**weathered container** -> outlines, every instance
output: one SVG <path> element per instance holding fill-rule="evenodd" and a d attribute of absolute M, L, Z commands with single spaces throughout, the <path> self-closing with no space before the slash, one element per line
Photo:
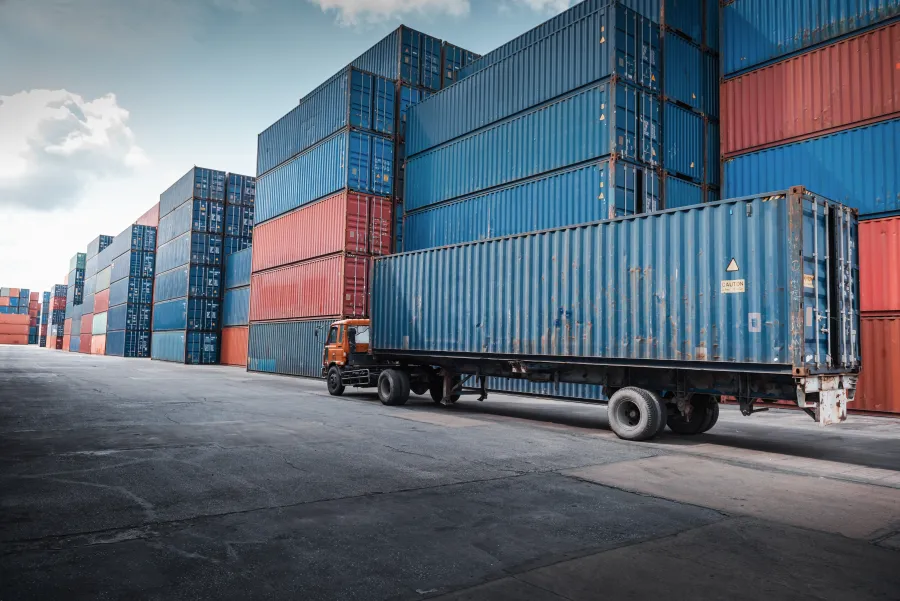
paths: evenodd
<path fill-rule="evenodd" d="M 368 287 L 370 258 L 346 254 L 338 254 L 253 274 L 251 280 L 250 321 L 260 321 L 317 318 L 336 315 L 344 315 L 350 317 L 366 317 L 368 313 Z"/>
<path fill-rule="evenodd" d="M 861 320 L 862 369 L 855 401 L 848 406 L 854 410 L 860 410 L 900 414 L 900 397 L 897 393 L 900 382 L 900 312 L 876 317 L 864 316 Z"/>
<path fill-rule="evenodd" d="M 136 220 L 135 224 L 153 227 L 158 227 L 159 223 L 159 203 L 157 203 Z"/>
<path fill-rule="evenodd" d="M 71 352 L 71 336 L 69 335 L 64 335 L 62 338 L 62 346 L 61 350 L 65 351 L 66 352 Z"/>
<path fill-rule="evenodd" d="M 390 250 L 390 232 L 393 209 L 391 199 L 344 190 L 327 198 L 280 216 L 256 227 L 254 244 L 252 252 L 252 266 L 254 272 L 340 252 L 359 254 L 387 254 Z"/>
<path fill-rule="evenodd" d="M 69 349 L 73 352 L 77 352 L 83 354 L 90 354 L 91 350 L 92 334 L 89 332 L 80 334 L 79 338 L 79 342 L 76 349 Z"/>
<path fill-rule="evenodd" d="M 220 326 L 220 320 L 221 302 L 216 299 L 185 298 L 155 304 L 153 308 L 152 331 L 193 330 L 217 331 Z"/>
<path fill-rule="evenodd" d="M 722 151 L 727 157 L 849 128 L 881 119 L 900 116 L 900 70 L 896 67 L 900 58 L 900 22 L 889 25 L 776 63 L 725 81 L 722 86 L 724 128 L 722 139 Z"/>
<path fill-rule="evenodd" d="M 99 313 L 105 312 L 109 309 L 110 290 L 108 289 L 97 293 L 94 297 L 94 312 Z"/>
<path fill-rule="evenodd" d="M 92 336 L 91 343 L 91 348 L 90 353 L 94 355 L 106 355 L 106 342 L 107 338 L 105 333 L 104 335 L 96 335 Z"/>
<path fill-rule="evenodd" d="M 257 172 L 260 176 L 346 127 L 352 127 L 391 136 L 395 133 L 395 100 L 396 86 L 394 81 L 349 67 L 342 70 L 301 100 L 299 105 L 260 134 L 258 139 Z"/>
<path fill-rule="evenodd" d="M 424 151 L 408 161 L 405 170 L 405 210 L 411 211 L 452 199 L 462 197 L 573 165 L 612 155 L 622 158 L 656 164 L 659 157 L 659 100 L 653 95 L 643 93 L 638 87 L 606 80 L 443 145 Z"/>
<path fill-rule="evenodd" d="M 663 37 L 663 57 L 664 71 L 663 92 L 667 99 L 679 102 L 714 118 L 719 117 L 719 61 L 717 56 L 704 51 L 698 46 L 676 35 L 668 34 Z M 691 21 L 701 22 L 700 18 L 695 18 Z"/>
<path fill-rule="evenodd" d="M 442 44 L 441 40 L 401 25 L 351 63 L 353 67 L 372 73 L 391 80 L 407 82 L 412 85 L 437 90 L 441 85 L 441 72 Z"/>
<path fill-rule="evenodd" d="M 590 222 L 623 215 L 654 211 L 659 208 L 657 173 L 626 162 L 607 160 L 564 171 L 462 199 L 405 214 L 404 250 L 411 251 Z"/>
<path fill-rule="evenodd" d="M 860 222 L 859 231 L 860 281 L 860 305 L 863 312 L 900 312 L 900 217 Z"/>
<path fill-rule="evenodd" d="M 378 351 L 550 357 L 581 357 L 605 360 L 701 362 L 705 364 L 754 364 L 754 369 L 792 373 L 795 368 L 813 373 L 858 368 L 858 273 L 855 211 L 797 189 L 784 192 L 488 241 L 378 258 L 374 262 L 372 289 L 373 347 Z M 818 316 L 831 315 L 836 323 L 824 334 Z M 841 289 L 829 292 L 838 279 Z"/>
<path fill-rule="evenodd" d="M 704 118 L 700 114 L 666 101 L 664 108 L 663 121 L 663 148 L 664 156 L 663 165 L 666 170 L 678 173 L 697 182 L 702 182 L 705 171 L 706 142 L 707 142 Z"/>
<path fill-rule="evenodd" d="M 126 330 L 150 331 L 151 327 L 151 323 L 152 307 L 145 304 L 138 304 L 131 303 L 127 304 L 121 304 L 110 308 L 107 314 L 107 332 Z"/>
<path fill-rule="evenodd" d="M 125 303 L 135 303 L 150 304 L 154 301 L 153 294 L 153 280 L 149 278 L 125 278 L 114 283 L 110 286 L 109 293 L 109 304 L 113 306 Z"/>
<path fill-rule="evenodd" d="M 5 335 L 28 335 L 29 329 L 27 322 L 23 324 L 7 324 L 0 320 L 0 334 Z"/>
<path fill-rule="evenodd" d="M 215 234 L 222 234 L 225 226 L 225 203 L 217 201 L 199 200 L 195 199 L 184 203 L 160 219 L 160 224 L 158 230 L 158 241 L 157 246 L 161 246 L 170 241 L 188 232 L 192 232 Z"/>
<path fill-rule="evenodd" d="M 111 267 L 110 282 L 114 283 L 124 278 L 130 277 L 135 278 L 154 278 L 156 252 L 148 251 L 129 251 L 113 260 Z"/>
<path fill-rule="evenodd" d="M 245 287 L 228 290 L 225 292 L 222 306 L 222 326 L 226 327 L 246 325 L 249 323 L 249 315 L 250 287 Z"/>
<path fill-rule="evenodd" d="M 354 191 L 390 197 L 393 193 L 394 147 L 392 140 L 379 135 L 352 130 L 344 130 L 269 172 L 258 180 L 255 219 L 257 224 L 346 188 Z"/>
<path fill-rule="evenodd" d="M 93 314 L 84 314 L 80 319 L 80 328 L 79 333 L 92 333 L 93 323 Z"/>
<path fill-rule="evenodd" d="M 226 180 L 226 203 L 232 205 L 248 206 L 252 207 L 255 203 L 256 189 L 256 177 L 232 173 L 228 173 Z"/>
<path fill-rule="evenodd" d="M 786 56 L 877 24 L 900 14 L 900 4 L 893 0 L 831 0 L 825 3 L 818 0 L 736 0 L 722 5 L 722 41 L 723 73 L 727 76 L 756 67 L 774 59 Z"/>
<path fill-rule="evenodd" d="M 254 323 L 249 326 L 248 370 L 251 371 L 310 377 L 321 377 L 324 346 L 333 319 L 268 323 Z"/>
<path fill-rule="evenodd" d="M 659 27 L 635 12 L 618 5 L 605 6 L 562 28 L 554 35 L 540 39 L 519 51 L 461 80 L 454 85 L 424 100 L 410 109 L 406 151 L 409 158 L 419 153 L 609 76 L 615 75 L 632 84 L 657 90 L 660 74 L 656 54 L 659 47 Z"/>
<path fill-rule="evenodd" d="M 168 331 L 164 332 L 153 332 L 151 339 L 151 359 L 188 364 L 214 364 L 218 362 L 219 339 L 218 334 L 213 332 L 179 331 Z"/>
<path fill-rule="evenodd" d="M 249 286 L 250 282 L 252 259 L 252 249 L 248 249 L 231 255 L 226 258 L 224 282 L 226 290 L 240 287 Z"/>
<path fill-rule="evenodd" d="M 107 355 L 132 358 L 150 358 L 150 337 L 151 335 L 149 330 L 119 330 L 117 331 L 109 331 L 106 336 L 106 346 L 105 350 Z"/>
<path fill-rule="evenodd" d="M 804 186 L 839 202 L 858 209 L 861 215 L 873 218 L 900 213 L 900 120 L 888 121 L 743 155 L 726 160 L 724 166 L 724 196 L 731 197 L 763 193 L 769 190 L 782 189 L 790 183 Z"/>
<path fill-rule="evenodd" d="M 29 336 L 26 332 L 26 334 L 0 334 L 0 345 L 25 345 L 29 344 Z"/>
<path fill-rule="evenodd" d="M 156 256 L 156 273 L 162 273 L 189 264 L 195 265 L 222 266 L 222 236 L 214 234 L 187 233 L 159 247 Z"/>
<path fill-rule="evenodd" d="M 208 298 L 215 299 L 221 298 L 223 287 L 223 276 L 221 268 L 215 267 L 192 265 L 186 265 L 167 272 L 159 274 L 156 279 L 154 295 L 154 303 L 184 297 Z"/>
<path fill-rule="evenodd" d="M 203 168 L 195 167 L 190 170 L 169 188 L 160 195 L 159 212 L 160 219 L 191 198 L 224 202 L 225 198 L 226 172 Z"/>
<path fill-rule="evenodd" d="M 220 364 L 244 367 L 247 367 L 249 329 L 248 326 L 240 326 L 236 327 L 223 327 L 221 335 L 221 341 Z"/>

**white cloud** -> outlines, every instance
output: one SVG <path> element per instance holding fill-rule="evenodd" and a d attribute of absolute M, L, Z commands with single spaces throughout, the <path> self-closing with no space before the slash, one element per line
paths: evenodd
<path fill-rule="evenodd" d="M 129 112 L 118 105 L 115 95 L 111 94 L 91 100 L 65 90 L 35 89 L 0 98 L 0 205 L 41 210 L 49 210 L 76 204 L 86 186 L 99 178 L 130 174 L 134 168 L 149 163 L 145 153 L 136 143 L 134 135 L 128 124 Z"/>
<path fill-rule="evenodd" d="M 567 9 L 576 2 L 572 0 L 514 0 L 517 4 L 522 4 L 536 11 L 546 13 L 558 13 Z"/>
<path fill-rule="evenodd" d="M 332 11 L 336 13 L 339 21 L 343 24 L 356 24 L 362 21 L 381 21 L 416 13 L 436 16 L 443 15 L 458 17 L 468 14 L 470 7 L 469 0 L 307 0 L 319 6 L 324 12 Z"/>

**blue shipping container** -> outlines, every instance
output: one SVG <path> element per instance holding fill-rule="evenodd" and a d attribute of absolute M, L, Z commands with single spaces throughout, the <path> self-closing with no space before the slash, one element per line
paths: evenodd
<path fill-rule="evenodd" d="M 400 138 L 405 139 L 408 121 L 408 112 L 410 107 L 429 97 L 432 93 L 426 90 L 411 87 L 406 85 L 399 86 L 398 97 L 398 116 L 399 122 L 397 127 Z M 398 161 L 404 157 L 397 157 Z"/>
<path fill-rule="evenodd" d="M 352 66 L 394 81 L 401 81 L 416 86 L 437 90 L 441 85 L 441 72 L 442 44 L 441 40 L 401 25 L 352 62 Z"/>
<path fill-rule="evenodd" d="M 124 278 L 130 277 L 137 278 L 154 278 L 156 252 L 148 251 L 129 251 L 113 260 L 111 267 L 110 278 L 112 284 Z"/>
<path fill-rule="evenodd" d="M 451 44 L 444 42 L 443 47 L 443 56 L 442 61 L 443 67 L 441 88 L 444 88 L 458 81 L 460 71 L 467 66 L 477 60 L 480 56 L 470 51 L 463 49 Z"/>
<path fill-rule="evenodd" d="M 226 258 L 231 255 L 252 247 L 252 238 L 246 237 L 239 237 L 225 236 L 224 239 L 223 253 Z"/>
<path fill-rule="evenodd" d="M 110 307 L 108 311 L 107 324 L 108 331 L 129 330 L 144 330 L 149 331 L 151 327 L 152 306 L 148 305 L 128 303 Z"/>
<path fill-rule="evenodd" d="M 225 262 L 225 289 L 231 289 L 250 285 L 250 279 L 252 264 L 252 249 L 247 249 L 228 256 Z"/>
<path fill-rule="evenodd" d="M 109 302 L 110 306 L 126 303 L 134 303 L 151 304 L 153 301 L 153 279 L 147 278 L 125 278 L 111 284 L 109 294 Z"/>
<path fill-rule="evenodd" d="M 113 239 L 113 236 L 105 235 L 100 235 L 88 244 L 86 258 L 88 260 L 95 257 L 112 243 Z"/>
<path fill-rule="evenodd" d="M 607 160 L 523 182 L 515 185 L 406 214 L 405 218 L 403 247 L 406 252 L 590 222 L 617 216 L 658 210 L 658 183 L 656 173 L 625 162 Z"/>
<path fill-rule="evenodd" d="M 160 220 L 158 245 L 160 246 L 190 231 L 201 233 L 222 234 L 225 220 L 225 204 L 221 202 L 193 199 L 182 204 Z"/>
<path fill-rule="evenodd" d="M 222 268 L 216 267 L 193 265 L 186 265 L 158 275 L 156 279 L 154 302 L 158 302 L 190 296 L 216 299 L 221 298 L 223 279 Z"/>
<path fill-rule="evenodd" d="M 252 371 L 296 376 L 321 377 L 324 346 L 332 320 L 319 320 L 315 321 L 264 323 L 254 323 L 249 326 L 248 361 L 248 371 Z"/>
<path fill-rule="evenodd" d="M 736 0 L 722 5 L 723 73 L 730 76 L 866 28 L 900 15 L 900 3 L 894 0 L 798 0 Z"/>
<path fill-rule="evenodd" d="M 861 215 L 872 217 L 900 214 L 900 119 L 885 122 L 739 156 L 726 161 L 724 167 L 725 178 L 724 193 L 726 197 L 748 195 L 784 188 L 786 182 L 804 186 L 839 202 L 858 209 Z"/>
<path fill-rule="evenodd" d="M 230 326 L 247 325 L 249 320 L 250 289 L 248 285 L 247 287 L 232 289 L 225 292 L 223 303 L 222 316 L 222 325 L 226 327 Z"/>
<path fill-rule="evenodd" d="M 717 56 L 701 50 L 701 48 L 676 35 L 669 34 L 664 37 L 664 93 L 667 98 L 684 104 L 711 117 L 719 118 L 719 61 Z"/>
<path fill-rule="evenodd" d="M 135 250 L 140 251 L 145 250 L 152 251 L 156 249 L 157 243 L 157 231 L 155 227 L 139 225 L 131 225 L 116 237 L 110 245 L 99 254 L 99 258 L 98 271 L 99 271 L 110 265 L 114 259 L 131 250 Z"/>
<path fill-rule="evenodd" d="M 698 184 L 667 174 L 662 177 L 663 185 L 663 204 L 665 209 L 672 209 L 686 207 L 704 202 L 704 195 L 703 188 Z"/>
<path fill-rule="evenodd" d="M 159 247 L 156 258 L 156 273 L 162 273 L 187 264 L 216 266 L 220 266 L 222 262 L 223 239 L 219 234 L 187 233 Z"/>
<path fill-rule="evenodd" d="M 346 130 L 313 147 L 297 157 L 260 178 L 257 183 L 256 222 L 260 223 L 345 188 L 374 195 L 389 196 L 393 195 L 393 141 L 385 137 L 353 130 Z"/>
<path fill-rule="evenodd" d="M 226 184 L 226 203 L 236 205 L 253 206 L 255 202 L 256 190 L 256 178 L 251 176 L 242 175 L 228 172 Z"/>
<path fill-rule="evenodd" d="M 118 331 L 108 331 L 106 335 L 106 356 L 112 356 L 135 358 L 150 358 L 150 334 L 149 330 L 120 330 Z"/>
<path fill-rule="evenodd" d="M 194 198 L 224 202 L 225 198 L 225 189 L 226 173 L 221 171 L 195 167 L 190 170 L 168 189 L 160 195 L 160 202 L 159 213 L 160 219 L 189 199 Z"/>
<path fill-rule="evenodd" d="M 218 299 L 185 298 L 153 304 L 152 331 L 185 330 L 199 330 L 214 331 L 219 329 L 221 304 Z"/>
<path fill-rule="evenodd" d="M 74 330 L 70 337 L 69 352 L 76 353 L 80 352 L 80 337 L 76 336 Z"/>
<path fill-rule="evenodd" d="M 168 332 L 153 332 L 151 338 L 151 359 L 188 364 L 218 364 L 219 339 L 217 333 L 209 332 L 197 332 L 172 331 Z"/>
<path fill-rule="evenodd" d="M 658 101 L 655 96 L 643 93 L 636 87 L 607 80 L 522 114 L 420 154 L 407 162 L 404 204 L 408 211 L 508 184 L 559 169 L 611 155 L 635 161 L 647 159 L 654 165 L 659 152 L 658 139 Z"/>
<path fill-rule="evenodd" d="M 617 5 L 603 7 L 559 31 L 557 35 L 539 40 L 521 51 L 466 78 L 410 108 L 406 151 L 410 157 L 611 75 L 617 75 L 627 82 L 657 91 L 660 77 L 656 54 L 659 47 L 659 27 L 632 11 Z"/>
<path fill-rule="evenodd" d="M 293 157 L 343 129 L 349 127 L 372 131 L 389 136 L 395 134 L 395 82 L 348 67 L 337 74 L 302 99 L 299 105 L 259 135 L 258 142 L 257 175 L 260 176 Z"/>
<path fill-rule="evenodd" d="M 663 127 L 664 169 L 674 172 L 701 183 L 705 172 L 706 140 L 705 119 L 699 114 L 666 101 L 664 108 Z"/>
<path fill-rule="evenodd" d="M 494 240 L 376 258 L 371 282 L 373 349 L 426 354 L 439 352 L 503 356 L 585 357 L 631 361 L 694 361 L 720 364 L 724 370 L 732 363 L 756 364 L 791 375 L 796 367 L 815 373 L 825 369 L 851 369 L 859 366 L 858 260 L 855 212 L 810 194 L 784 192 Z M 817 316 L 831 310 L 836 322 L 824 336 Z M 845 287 L 829 293 L 832 274 L 848 274 Z M 463 282 L 467 285 L 429 286 L 427 282 Z M 801 327 L 794 316 L 806 315 Z M 726 270 L 733 260 L 739 271 Z M 830 243 L 839 249 L 829 254 Z"/>
<path fill-rule="evenodd" d="M 225 213 L 225 226 L 224 231 L 227 236 L 251 238 L 254 222 L 254 208 L 251 206 L 227 205 Z"/>

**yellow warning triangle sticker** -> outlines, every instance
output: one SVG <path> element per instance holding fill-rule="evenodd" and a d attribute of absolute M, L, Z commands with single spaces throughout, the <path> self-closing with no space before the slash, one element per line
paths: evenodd
<path fill-rule="evenodd" d="M 726 269 L 726 272 L 735 272 L 739 271 L 739 268 L 737 263 L 735 259 L 733 258 L 732 258 Z"/>

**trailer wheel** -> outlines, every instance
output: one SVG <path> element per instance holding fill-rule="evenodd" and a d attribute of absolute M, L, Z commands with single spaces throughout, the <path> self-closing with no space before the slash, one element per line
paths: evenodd
<path fill-rule="evenodd" d="M 614 432 L 621 438 L 627 440 L 642 441 L 655 437 L 658 431 L 660 422 L 664 420 L 661 405 L 646 391 L 631 387 L 621 389 L 614 394 L 608 404 L 608 412 L 610 424 Z"/>
<path fill-rule="evenodd" d="M 340 396 L 344 395 L 345 387 L 342 382 L 342 372 L 340 368 L 336 366 L 332 366 L 328 371 L 327 380 L 327 387 L 331 396 Z"/>
<path fill-rule="evenodd" d="M 702 428 L 700 433 L 704 433 L 712 429 L 716 424 L 718 420 L 720 411 L 719 404 L 714 397 L 712 398 L 706 420 Z"/>
<path fill-rule="evenodd" d="M 390 369 L 386 369 L 379 375 L 378 384 L 378 394 L 379 398 L 383 404 L 391 406 L 402 405 L 406 403 L 409 397 L 410 387 L 410 383 L 408 374 L 402 370 Z"/>
<path fill-rule="evenodd" d="M 411 391 L 415 394 L 420 396 L 425 394 L 430 391 L 430 386 L 428 382 L 419 381 L 411 383 Z"/>
<path fill-rule="evenodd" d="M 436 378 L 431 381 L 429 391 L 432 399 L 434 403 L 438 404 L 442 403 L 443 397 L 443 378 Z M 450 400 L 451 403 L 456 403 L 460 397 L 459 393 L 451 395 Z M 461 381 L 461 378 L 457 375 L 453 380 L 454 389 Z"/>
<path fill-rule="evenodd" d="M 710 423 L 714 414 L 716 421 L 718 416 L 718 406 L 713 397 L 705 394 L 696 394 L 691 398 L 692 412 L 689 422 L 680 411 L 675 411 L 667 418 L 667 424 L 671 431 L 680 435 L 696 435 L 707 431 L 715 422 Z"/>

